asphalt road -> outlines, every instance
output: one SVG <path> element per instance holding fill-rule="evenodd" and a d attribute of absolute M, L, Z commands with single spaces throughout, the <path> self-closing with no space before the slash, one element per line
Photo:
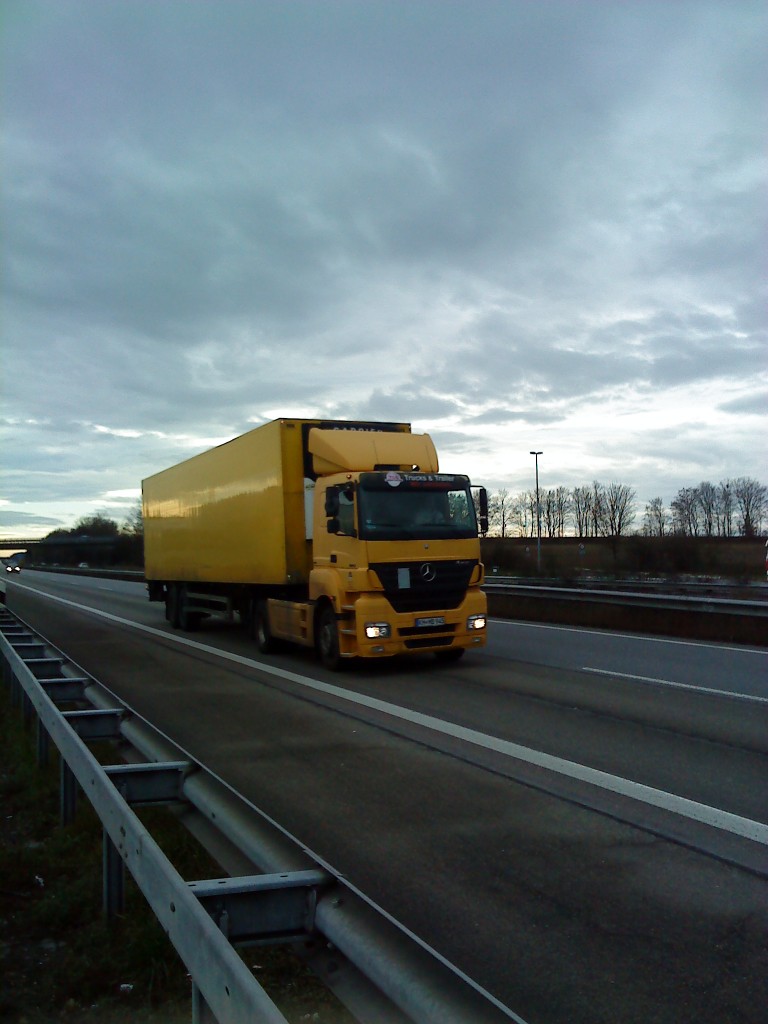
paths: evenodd
<path fill-rule="evenodd" d="M 232 784 L 379 904 L 531 1024 L 761 1022 L 768 1020 L 768 797 L 768 651 L 512 623 L 492 623 L 489 647 L 454 666 L 438 666 L 430 659 L 370 665 L 342 675 L 326 674 L 306 651 L 263 659 L 240 630 L 222 623 L 183 637 L 168 630 L 160 606 L 147 603 L 140 584 L 26 572 L 7 589 L 10 608 L 174 740 Z"/>

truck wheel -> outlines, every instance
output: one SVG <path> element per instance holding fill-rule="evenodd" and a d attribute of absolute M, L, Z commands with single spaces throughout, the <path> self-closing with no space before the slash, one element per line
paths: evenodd
<path fill-rule="evenodd" d="M 335 614 L 330 606 L 326 606 L 320 613 L 317 627 L 316 642 L 318 656 L 325 667 L 333 671 L 338 671 L 342 664 L 340 652 L 338 627 Z"/>
<path fill-rule="evenodd" d="M 278 645 L 270 630 L 267 603 L 263 601 L 254 601 L 252 605 L 250 631 L 260 653 L 265 654 L 274 653 Z"/>
<path fill-rule="evenodd" d="M 178 585 L 172 583 L 167 585 L 165 605 L 165 617 L 173 629 L 180 629 L 179 612 L 179 589 Z"/>
<path fill-rule="evenodd" d="M 179 627 L 182 631 L 191 632 L 196 631 L 199 627 L 202 616 L 200 613 L 190 611 L 186 588 L 182 584 L 178 589 L 178 619 Z"/>

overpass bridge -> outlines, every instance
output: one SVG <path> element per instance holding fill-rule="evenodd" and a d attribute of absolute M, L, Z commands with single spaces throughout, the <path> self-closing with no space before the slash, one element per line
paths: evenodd
<path fill-rule="evenodd" d="M 63 564 L 75 564 L 80 561 L 86 561 L 98 564 L 110 561 L 114 549 L 120 538 L 116 535 L 96 537 L 86 535 L 37 538 L 18 538 L 0 539 L 0 553 L 7 559 L 11 552 L 18 553 L 23 552 L 31 562 L 59 562 Z"/>

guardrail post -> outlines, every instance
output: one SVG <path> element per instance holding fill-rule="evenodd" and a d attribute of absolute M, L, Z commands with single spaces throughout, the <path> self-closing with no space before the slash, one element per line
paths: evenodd
<path fill-rule="evenodd" d="M 50 744 L 48 731 L 40 718 L 38 716 L 37 725 L 37 760 L 39 768 L 46 768 L 50 760 Z"/>
<path fill-rule="evenodd" d="M 77 784 L 76 777 L 63 757 L 60 762 L 60 813 L 62 825 L 70 824 L 74 819 L 77 803 Z"/>
<path fill-rule="evenodd" d="M 21 706 L 23 689 L 19 680 L 15 673 L 11 672 L 10 680 L 11 692 L 11 706 L 14 710 L 18 710 Z"/>
<path fill-rule="evenodd" d="M 11 664 L 7 658 L 3 655 L 2 662 L 2 676 L 4 684 L 11 687 L 14 681 L 14 675 Z"/>
<path fill-rule="evenodd" d="M 22 695 L 22 709 L 25 728 L 29 727 L 35 712 L 34 711 L 34 707 L 28 695 L 24 692 Z"/>
<path fill-rule="evenodd" d="M 216 1020 L 197 985 L 192 980 L 192 1024 L 217 1024 Z"/>
<path fill-rule="evenodd" d="M 115 845 L 105 829 L 103 831 L 103 908 L 105 916 L 109 921 L 122 914 L 125 908 L 125 874 L 123 861 Z"/>

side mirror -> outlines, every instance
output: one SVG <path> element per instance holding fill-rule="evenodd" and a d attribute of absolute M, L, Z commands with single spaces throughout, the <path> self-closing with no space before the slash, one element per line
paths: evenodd
<path fill-rule="evenodd" d="M 479 490 L 478 498 L 479 508 L 479 528 L 482 535 L 486 535 L 489 527 L 488 516 L 488 500 L 487 491 L 484 487 Z"/>

